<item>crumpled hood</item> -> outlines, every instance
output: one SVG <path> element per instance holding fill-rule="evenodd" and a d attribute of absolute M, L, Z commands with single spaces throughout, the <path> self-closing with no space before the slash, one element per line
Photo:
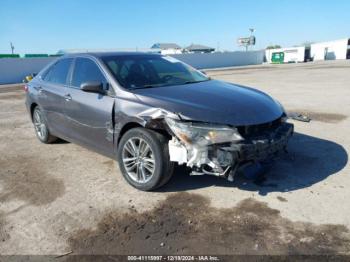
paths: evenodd
<path fill-rule="evenodd" d="M 233 126 L 252 125 L 266 123 L 275 120 L 283 114 L 283 110 L 280 104 L 274 101 L 271 97 L 260 91 L 250 88 L 214 80 L 202 82 L 192 84 L 133 90 L 134 94 L 144 103 L 150 106 L 163 109 L 171 112 L 180 114 L 184 119 L 196 121 L 233 125 Z"/>

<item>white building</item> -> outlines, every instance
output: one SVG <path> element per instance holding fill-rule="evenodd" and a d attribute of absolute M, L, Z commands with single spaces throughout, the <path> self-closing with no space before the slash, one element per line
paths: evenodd
<path fill-rule="evenodd" d="M 182 52 L 182 48 L 178 45 L 174 43 L 157 43 L 153 45 L 152 45 L 151 49 L 155 49 L 160 50 L 160 53 L 164 55 L 181 54 Z"/>
<path fill-rule="evenodd" d="M 334 41 L 311 44 L 311 51 L 310 55 L 313 59 L 314 61 L 325 60 L 347 59 L 350 59 L 350 39 L 346 38 L 344 39 L 336 40 Z"/>
<path fill-rule="evenodd" d="M 283 48 L 275 49 L 266 49 L 265 52 L 266 59 L 268 63 L 271 63 L 272 57 L 274 53 L 284 53 L 284 63 L 297 62 L 304 62 L 305 58 L 305 46 L 302 46 L 298 47 Z"/>

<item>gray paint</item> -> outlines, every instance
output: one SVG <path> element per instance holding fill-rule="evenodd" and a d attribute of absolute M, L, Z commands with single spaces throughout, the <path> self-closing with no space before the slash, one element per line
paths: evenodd
<path fill-rule="evenodd" d="M 258 51 L 253 51 L 245 52 L 241 51 L 220 53 L 195 54 L 183 54 L 171 55 L 174 57 L 198 69 L 226 67 L 248 65 L 263 64 L 264 52 L 262 49 Z M 26 75 L 33 73 L 37 73 L 50 62 L 58 58 L 55 57 L 50 57 L 48 58 L 22 58 L 0 59 L 0 84 L 20 83 Z"/>
<path fill-rule="evenodd" d="M 271 122 L 277 119 L 283 115 L 283 108 L 270 97 L 264 93 L 254 89 L 242 86 L 215 80 L 210 80 L 193 84 L 168 86 L 163 88 L 138 89 L 132 91 L 144 104 L 151 105 L 156 108 L 161 108 L 169 112 L 173 112 L 179 114 L 181 118 L 198 122 L 202 122 L 224 124 L 235 126 L 244 126 L 261 124 Z"/>

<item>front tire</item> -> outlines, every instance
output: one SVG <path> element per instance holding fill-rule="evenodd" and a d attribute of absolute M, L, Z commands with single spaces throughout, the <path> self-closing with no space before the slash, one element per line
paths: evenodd
<path fill-rule="evenodd" d="M 51 134 L 48 128 L 47 124 L 45 120 L 42 112 L 38 106 L 36 106 L 33 111 L 33 115 L 32 117 L 36 135 L 40 142 L 41 141 L 42 143 L 49 144 L 55 142 L 57 139 L 58 138 L 52 135 Z"/>
<path fill-rule="evenodd" d="M 129 184 L 140 190 L 147 191 L 153 190 L 168 182 L 173 173 L 173 163 L 169 160 L 168 140 L 162 135 L 152 130 L 141 128 L 135 128 L 126 132 L 121 139 L 118 148 L 118 153 L 117 155 L 120 168 L 122 174 Z"/>

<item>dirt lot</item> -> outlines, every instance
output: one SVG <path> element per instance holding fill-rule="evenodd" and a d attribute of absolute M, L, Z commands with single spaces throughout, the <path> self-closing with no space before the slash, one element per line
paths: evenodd
<path fill-rule="evenodd" d="M 350 210 L 349 206 L 350 168 L 348 162 L 350 119 L 350 62 L 337 62 L 284 65 L 267 65 L 207 72 L 214 78 L 255 87 L 267 92 L 280 101 L 288 111 L 304 112 L 312 117 L 313 121 L 306 123 L 294 121 L 296 132 L 290 143 L 289 154 L 283 155 L 265 176 L 255 182 L 239 176 L 233 183 L 218 178 L 206 176 L 191 177 L 180 167 L 169 184 L 157 192 L 149 193 L 138 191 L 126 184 L 112 160 L 70 143 L 61 142 L 53 145 L 44 145 L 37 141 L 24 105 L 24 92 L 8 88 L 0 89 L 0 254 L 63 254 L 69 252 L 73 254 L 300 254 L 350 254 Z"/>

